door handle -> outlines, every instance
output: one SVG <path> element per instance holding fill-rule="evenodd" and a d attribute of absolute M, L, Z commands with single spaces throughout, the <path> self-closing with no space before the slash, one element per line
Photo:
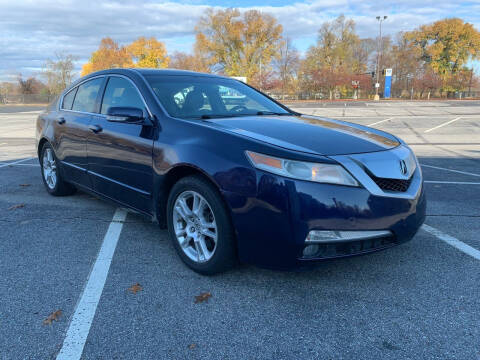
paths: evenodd
<path fill-rule="evenodd" d="M 97 125 L 89 125 L 89 128 L 92 132 L 97 133 L 101 132 L 103 130 L 101 126 Z"/>
<path fill-rule="evenodd" d="M 61 125 L 65 123 L 66 121 L 64 117 L 60 117 L 57 121 L 59 125 L 60 124 Z"/>

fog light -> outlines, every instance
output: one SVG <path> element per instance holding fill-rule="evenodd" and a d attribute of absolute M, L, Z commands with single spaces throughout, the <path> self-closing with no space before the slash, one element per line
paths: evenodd
<path fill-rule="evenodd" d="M 372 231 L 331 231 L 311 230 L 307 236 L 305 242 L 308 243 L 327 243 L 342 242 L 359 240 L 363 240 L 375 238 L 387 237 L 392 235 L 391 231 L 386 230 Z"/>
<path fill-rule="evenodd" d="M 309 245 L 305 247 L 303 251 L 303 256 L 306 257 L 311 257 L 315 256 L 318 252 L 319 248 L 319 245 Z"/>

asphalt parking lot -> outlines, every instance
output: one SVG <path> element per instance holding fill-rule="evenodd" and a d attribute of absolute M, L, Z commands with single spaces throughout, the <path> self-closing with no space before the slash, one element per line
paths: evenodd
<path fill-rule="evenodd" d="M 411 242 L 371 255 L 321 263 L 315 269 L 297 272 L 277 272 L 244 265 L 224 275 L 203 277 L 187 269 L 176 255 L 165 231 L 138 215 L 129 212 L 125 219 L 112 219 L 118 211 L 115 206 L 83 193 L 61 198 L 49 196 L 43 187 L 34 144 L 34 123 L 39 110 L 26 108 L 0 109 L 0 359 L 53 359 L 68 346 L 75 348 L 76 337 L 86 336 L 85 344 L 79 350 L 83 359 L 460 359 L 480 359 L 480 143 L 480 102 L 409 102 L 384 102 L 359 105 L 314 103 L 292 105 L 299 112 L 342 119 L 379 128 L 399 136 L 409 143 L 419 158 L 426 183 L 428 202 L 426 225 Z M 77 327 L 85 292 L 91 291 L 87 282 L 98 269 L 91 269 L 104 249 L 102 245 L 115 229 L 119 235 L 113 255 L 106 261 L 104 287 L 96 290 L 100 297 L 93 310 L 91 323 Z M 212 295 L 207 301 L 195 303 L 195 297 L 208 292 Z"/>

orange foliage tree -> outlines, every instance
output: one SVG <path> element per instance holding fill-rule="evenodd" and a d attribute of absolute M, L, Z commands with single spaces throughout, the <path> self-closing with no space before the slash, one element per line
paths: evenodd
<path fill-rule="evenodd" d="M 86 75 L 92 72 L 110 68 L 123 68 L 132 66 L 132 60 L 125 47 L 121 46 L 111 38 L 108 37 L 101 40 L 99 48 L 94 52 L 92 54 L 89 60 L 82 68 L 82 76 Z"/>
<path fill-rule="evenodd" d="M 83 76 L 95 71 L 112 68 L 140 67 L 159 68 L 164 68 L 168 66 L 169 60 L 164 43 L 157 40 L 153 37 L 148 39 L 144 37 L 139 38 L 127 46 L 121 46 L 111 38 L 107 37 L 102 39 L 99 47 L 91 56 L 88 62 L 83 65 L 81 74 Z"/>
<path fill-rule="evenodd" d="M 168 67 L 169 59 L 164 43 L 159 41 L 153 37 L 150 38 L 140 37 L 125 48 L 133 60 L 133 66 L 141 68 L 164 68 Z"/>

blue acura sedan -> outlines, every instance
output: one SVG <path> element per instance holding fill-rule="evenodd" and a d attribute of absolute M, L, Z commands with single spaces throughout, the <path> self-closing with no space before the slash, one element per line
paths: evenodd
<path fill-rule="evenodd" d="M 304 115 L 291 110 L 244 83 L 230 78 L 177 70 L 113 69 L 94 73 L 80 79 L 68 88 L 37 120 L 36 137 L 42 177 L 47 191 L 54 196 L 71 195 L 77 188 L 110 200 L 143 214 L 167 228 L 174 248 L 185 264 L 200 274 L 213 274 L 227 270 L 239 261 L 271 268 L 290 269 L 321 260 L 363 254 L 391 247 L 411 239 L 424 221 L 426 206 L 421 169 L 413 152 L 402 140 L 382 131 L 342 121 Z"/>

